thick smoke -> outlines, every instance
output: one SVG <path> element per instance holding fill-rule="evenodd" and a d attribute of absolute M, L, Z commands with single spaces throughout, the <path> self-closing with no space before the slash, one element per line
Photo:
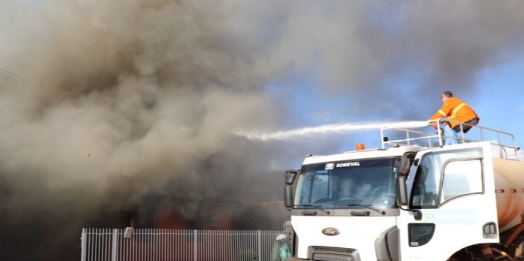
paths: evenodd
<path fill-rule="evenodd" d="M 236 129 L 273 130 L 289 126 L 301 109 L 286 105 L 286 98 L 301 95 L 303 88 L 296 79 L 304 78 L 319 88 L 326 98 L 346 96 L 349 104 L 340 109 L 348 112 L 349 118 L 369 113 L 391 119 L 424 120 L 439 104 L 438 95 L 446 89 L 459 93 L 473 93 L 476 75 L 480 70 L 507 60 L 524 45 L 524 18 L 521 14 L 524 3 L 516 1 L 495 2 L 491 1 L 372 2 L 364 1 L 190 1 L 144 0 L 84 1 L 49 0 L 45 1 L 2 1 L 0 36 L 0 108 L 3 112 L 0 122 L 0 213 L 3 218 L 0 232 L 13 239 L 5 247 L 12 253 L 24 253 L 28 247 L 53 258 L 63 252 L 60 244 L 76 240 L 80 227 L 111 220 L 110 210 L 120 210 L 139 204 L 145 195 L 154 191 L 186 196 L 190 204 L 181 204 L 179 209 L 189 217 L 197 214 L 200 203 L 229 191 L 241 173 L 249 173 L 258 168 L 294 168 L 284 162 L 312 152 L 298 149 L 304 145 L 254 144 L 232 135 Z M 307 147 L 317 152 L 334 152 L 337 148 L 332 140 Z M 53 246 L 41 244 L 50 233 L 59 233 Z M 45 236 L 27 236 L 39 231 Z"/>

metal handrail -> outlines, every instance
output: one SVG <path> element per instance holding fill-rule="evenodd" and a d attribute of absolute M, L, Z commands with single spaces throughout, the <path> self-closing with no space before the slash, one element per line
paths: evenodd
<path fill-rule="evenodd" d="M 506 149 L 511 149 L 514 151 L 515 159 L 518 159 L 518 152 L 519 148 L 516 143 L 514 135 L 510 133 L 477 125 L 473 125 L 451 120 L 443 119 L 445 120 L 434 120 L 428 121 L 428 126 L 430 126 L 436 123 L 437 133 L 430 133 L 422 129 L 425 128 L 429 128 L 427 126 L 421 127 L 420 124 L 412 126 L 394 127 L 389 127 L 385 126 L 381 128 L 381 136 L 382 148 L 385 149 L 387 145 L 416 145 L 431 148 L 429 147 L 443 146 L 445 138 L 456 139 L 460 143 L 467 143 L 485 141 L 486 134 L 491 133 L 496 134 L 496 140 L 489 143 L 494 146 L 498 146 L 500 150 L 500 157 L 502 158 L 509 159 Z M 441 131 L 446 121 L 451 122 L 458 123 L 461 130 L 458 137 L 444 136 Z M 463 130 L 465 126 L 469 126 L 472 128 L 467 132 L 471 134 L 473 130 L 479 130 L 480 140 L 477 140 L 465 137 Z M 404 136 L 397 139 L 391 140 L 385 135 L 385 131 L 396 131 L 398 136 Z M 502 138 L 511 139 L 511 144 L 502 144 Z M 420 142 L 426 140 L 428 142 Z"/>

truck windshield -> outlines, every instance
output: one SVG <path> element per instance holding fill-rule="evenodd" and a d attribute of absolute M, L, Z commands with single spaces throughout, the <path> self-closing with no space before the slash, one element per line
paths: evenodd
<path fill-rule="evenodd" d="M 299 173 L 294 204 L 296 208 L 318 207 L 327 208 L 354 208 L 360 205 L 366 205 L 381 209 L 395 207 L 395 169 L 394 165 L 397 158 L 382 158 L 380 159 L 367 159 L 351 160 L 304 165 Z"/>

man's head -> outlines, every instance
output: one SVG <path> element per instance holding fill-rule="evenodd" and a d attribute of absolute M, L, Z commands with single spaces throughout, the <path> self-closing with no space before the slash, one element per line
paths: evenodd
<path fill-rule="evenodd" d="M 443 92 L 443 93 L 441 97 L 442 101 L 443 102 L 444 102 L 451 97 L 453 97 L 453 95 L 450 91 L 447 91 Z"/>

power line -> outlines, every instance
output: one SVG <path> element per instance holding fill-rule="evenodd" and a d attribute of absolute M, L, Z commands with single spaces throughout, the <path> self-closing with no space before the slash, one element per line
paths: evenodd
<path fill-rule="evenodd" d="M 0 74 L 2 74 L 24 85 L 42 93 L 56 97 L 60 97 L 62 95 L 55 91 L 42 86 L 28 80 L 8 71 L 1 68 L 0 69 Z"/>

